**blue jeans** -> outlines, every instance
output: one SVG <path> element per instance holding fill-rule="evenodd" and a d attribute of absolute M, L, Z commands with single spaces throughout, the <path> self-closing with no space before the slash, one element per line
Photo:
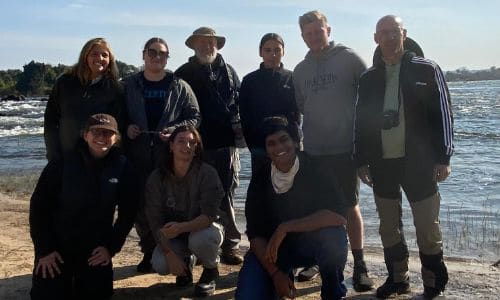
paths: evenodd
<path fill-rule="evenodd" d="M 322 299 L 340 299 L 346 295 L 347 290 L 343 282 L 343 272 L 347 258 L 347 240 L 345 226 L 336 226 L 334 227 L 328 227 L 312 232 L 293 234 L 289 234 L 285 239 L 279 249 L 277 265 L 281 271 L 287 273 L 291 272 L 293 268 L 297 267 L 318 264 L 322 280 L 321 295 Z M 273 282 L 270 276 L 253 253 L 250 250 L 246 255 L 243 265 L 239 273 L 238 282 L 235 297 L 237 300 L 256 299 L 264 300 L 277 298 Z"/>

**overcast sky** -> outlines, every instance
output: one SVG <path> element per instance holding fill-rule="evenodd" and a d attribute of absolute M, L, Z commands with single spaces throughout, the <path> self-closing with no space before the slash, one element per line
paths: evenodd
<path fill-rule="evenodd" d="M 373 38 L 375 24 L 380 17 L 389 14 L 402 16 L 409 35 L 420 43 L 427 57 L 433 59 L 445 70 L 454 70 L 461 67 L 472 69 L 482 69 L 500 65 L 500 1 L 424 0 L 403 1 L 377 0 L 358 1 L 336 0 L 323 1 L 317 0 L 258 0 L 248 1 L 226 0 L 197 1 L 179 0 L 110 0 L 34 1 L 17 0 L 0 2 L 0 70 L 19 69 L 31 60 L 53 64 L 74 64 L 84 43 L 94 37 L 103 36 L 110 42 L 117 59 L 138 66 L 142 65 L 142 49 L 146 40 L 154 36 L 163 37 L 169 45 L 171 58 L 168 62 L 167 68 L 174 70 L 192 56 L 192 51 L 184 45 L 184 40 L 199 26 L 209 26 L 227 38 L 226 45 L 221 51 L 227 62 L 234 66 L 240 77 L 257 68 L 261 60 L 258 54 L 258 46 L 261 36 L 269 31 L 279 33 L 285 40 L 285 66 L 291 70 L 303 58 L 307 50 L 300 35 L 298 16 L 310 10 L 317 9 L 325 13 L 332 28 L 331 39 L 355 49 L 369 66 L 375 45 Z"/>

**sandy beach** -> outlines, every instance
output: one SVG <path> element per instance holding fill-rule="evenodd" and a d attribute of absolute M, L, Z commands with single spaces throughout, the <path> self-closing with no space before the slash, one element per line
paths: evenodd
<path fill-rule="evenodd" d="M 29 234 L 28 217 L 29 197 L 0 193 L 0 266 L 0 299 L 29 299 L 29 290 L 31 286 L 31 274 L 33 266 L 33 248 Z M 114 287 L 115 291 L 114 299 L 192 299 L 193 287 L 178 288 L 174 285 L 175 280 L 174 276 L 160 276 L 152 274 L 143 275 L 136 272 L 135 267 L 141 257 L 137 243 L 137 238 L 130 234 L 123 249 L 113 259 L 115 275 Z M 497 299 L 500 294 L 500 269 L 491 262 L 483 262 L 447 257 L 446 261 L 450 274 L 450 278 L 445 295 L 447 299 Z M 218 282 L 216 295 L 209 299 L 234 299 L 234 293 L 239 267 L 233 266 L 221 265 L 220 270 L 221 276 Z M 365 254 L 370 273 L 378 285 L 384 283 L 386 272 L 381 248 L 368 248 Z M 417 253 L 411 253 L 410 265 L 412 293 L 401 296 L 395 299 L 411 299 L 422 292 L 422 284 L 420 276 L 420 266 Z M 297 283 L 298 295 L 297 299 L 319 299 L 320 278 L 308 283 Z M 350 254 L 345 272 L 346 284 L 349 289 L 347 299 L 375 299 L 374 292 L 357 293 L 352 290 L 352 259 Z M 200 277 L 201 267 L 197 266 L 194 271 L 194 277 L 195 281 Z M 244 248 L 249 248 L 246 240 L 242 243 Z"/>

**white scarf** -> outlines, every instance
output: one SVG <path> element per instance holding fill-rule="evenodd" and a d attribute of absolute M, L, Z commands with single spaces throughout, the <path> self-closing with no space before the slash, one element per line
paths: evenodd
<path fill-rule="evenodd" d="M 295 161 L 295 162 L 289 171 L 285 173 L 277 169 L 273 162 L 271 165 L 271 179 L 273 187 L 276 193 L 281 194 L 286 192 L 293 186 L 294 178 L 297 173 L 299 169 L 299 160 L 297 155 Z"/>

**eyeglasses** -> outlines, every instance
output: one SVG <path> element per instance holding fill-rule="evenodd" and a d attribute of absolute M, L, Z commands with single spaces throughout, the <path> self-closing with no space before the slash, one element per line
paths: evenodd
<path fill-rule="evenodd" d="M 159 51 L 155 49 L 150 48 L 148 49 L 147 50 L 147 54 L 150 59 L 154 59 L 154 58 L 158 57 L 161 59 L 166 59 L 170 57 L 168 51 Z"/>
<path fill-rule="evenodd" d="M 109 138 L 115 134 L 115 132 L 107 129 L 99 128 L 93 128 L 89 130 L 92 135 L 96 137 L 100 137 L 101 136 L 104 138 Z"/>

